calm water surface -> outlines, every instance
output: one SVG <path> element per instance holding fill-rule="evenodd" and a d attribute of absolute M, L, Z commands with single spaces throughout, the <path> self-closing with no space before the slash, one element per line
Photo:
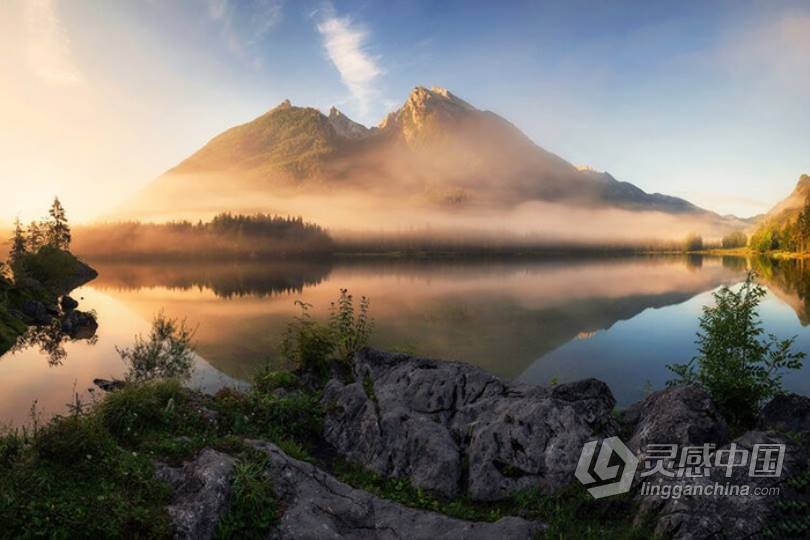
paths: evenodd
<path fill-rule="evenodd" d="M 723 285 L 741 282 L 749 265 L 758 269 L 769 291 L 761 310 L 766 329 L 782 336 L 797 335 L 797 347 L 810 353 L 810 315 L 804 299 L 810 295 L 810 272 L 797 263 L 771 263 L 728 258 L 640 257 L 590 260 L 558 260 L 489 263 L 451 262 L 252 263 L 235 265 L 177 264 L 95 264 L 100 278 L 73 293 L 84 310 L 97 310 L 100 326 L 96 342 L 79 341 L 63 343 L 64 356 L 57 362 L 36 344 L 0 357 L 0 423 L 26 423 L 33 401 L 45 415 L 63 411 L 75 391 L 88 398 L 93 378 L 122 376 L 124 368 L 114 348 L 131 344 L 134 334 L 147 332 L 153 315 L 160 310 L 197 326 L 197 363 L 192 385 L 210 390 L 226 385 L 244 384 L 256 368 L 275 358 L 286 323 L 299 312 L 294 303 L 298 298 L 313 305 L 314 314 L 324 316 L 340 288 L 371 297 L 371 312 L 377 323 L 372 345 L 431 357 L 465 360 L 505 377 L 540 384 L 595 376 L 609 383 L 621 406 L 643 397 L 646 391 L 663 387 L 669 375 L 665 364 L 689 360 L 695 352 L 694 339 L 701 307 L 711 301 L 711 292 Z M 810 366 L 785 378 L 786 388 L 810 395 Z"/>

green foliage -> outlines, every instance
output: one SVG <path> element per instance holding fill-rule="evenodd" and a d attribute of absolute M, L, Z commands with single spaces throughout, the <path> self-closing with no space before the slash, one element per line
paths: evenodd
<path fill-rule="evenodd" d="M 312 373 L 319 377 L 324 378 L 328 375 L 328 363 L 337 347 L 336 338 L 331 328 L 323 325 L 312 318 L 310 311 L 311 305 L 300 301 L 295 302 L 301 309 L 301 314 L 294 319 L 287 327 L 282 343 L 281 352 L 284 358 L 298 368 Z"/>
<path fill-rule="evenodd" d="M 722 239 L 722 247 L 727 249 L 731 249 L 744 247 L 747 245 L 748 241 L 746 234 L 741 231 L 736 231 L 726 235 Z"/>
<path fill-rule="evenodd" d="M 757 251 L 763 252 L 779 250 L 805 253 L 810 245 L 810 197 L 808 197 L 799 213 L 793 219 L 772 220 L 759 226 L 757 230 L 752 234 L 750 244 L 751 248 Z"/>
<path fill-rule="evenodd" d="M 253 383 L 253 389 L 258 392 L 268 394 L 278 389 L 293 390 L 300 388 L 301 384 L 300 380 L 296 374 L 288 371 L 273 371 L 269 365 L 263 368 L 254 376 Z"/>
<path fill-rule="evenodd" d="M 185 425 L 195 423 L 186 412 L 187 397 L 180 383 L 176 380 L 145 381 L 141 384 L 129 384 L 122 389 L 111 393 L 98 405 L 98 416 L 105 428 L 120 442 L 135 442 L 148 433 L 158 430 L 177 430 Z"/>
<path fill-rule="evenodd" d="M 60 290 L 66 281 L 75 273 L 78 261 L 72 254 L 50 245 L 44 245 L 38 251 L 25 253 L 13 266 L 16 282 L 22 276 L 31 278 L 43 284 L 49 290 Z"/>
<path fill-rule="evenodd" d="M 164 509 L 170 498 L 169 487 L 155 479 L 151 459 L 119 448 L 93 415 L 77 410 L 69 416 L 57 416 L 44 427 L 30 431 L 0 434 L 0 537 L 97 538 L 131 537 L 170 538 L 171 526 Z"/>
<path fill-rule="evenodd" d="M 50 219 L 47 223 L 47 228 L 45 234 L 48 244 L 56 249 L 65 251 L 69 250 L 71 241 L 71 233 L 66 216 L 65 210 L 58 198 L 55 198 L 49 211 Z"/>
<path fill-rule="evenodd" d="M 704 306 L 697 339 L 698 355 L 687 363 L 667 366 L 678 377 L 671 383 L 695 383 L 703 385 L 711 394 L 726 417 L 734 427 L 744 427 L 752 425 L 763 403 L 781 390 L 781 369 L 800 369 L 805 353 L 791 351 L 794 338 L 779 340 L 773 335 L 764 335 L 757 308 L 766 290 L 756 282 L 754 273 L 749 273 L 744 283 L 735 291 L 726 286 L 714 293 L 715 306 Z"/>
<path fill-rule="evenodd" d="M 287 440 L 293 440 L 303 444 L 314 443 L 319 439 L 323 424 L 323 412 L 320 402 L 320 395 L 301 392 L 279 397 L 256 391 L 244 393 L 226 389 L 217 393 L 211 407 L 219 414 L 218 422 L 220 433 L 266 439 L 276 443 Z"/>
<path fill-rule="evenodd" d="M 366 347 L 373 329 L 373 321 L 369 316 L 369 298 L 361 297 L 358 313 L 355 312 L 353 297 L 346 289 L 341 289 L 339 299 L 331 304 L 331 308 L 329 326 L 337 342 L 338 352 L 339 357 L 345 361 L 350 361 L 355 353 Z"/>
<path fill-rule="evenodd" d="M 752 234 L 749 245 L 754 251 L 765 252 L 779 249 L 781 233 L 780 229 L 774 224 L 767 224 L 762 226 L 761 226 Z"/>
<path fill-rule="evenodd" d="M 16 267 L 28 251 L 27 247 L 27 243 L 20 220 L 18 217 L 15 221 L 14 234 L 11 240 L 11 246 L 9 254 L 9 260 L 13 268 Z"/>
<path fill-rule="evenodd" d="M 301 309 L 301 313 L 288 327 L 282 343 L 282 355 L 295 366 L 323 378 L 328 375 L 328 361 L 336 358 L 348 363 L 357 352 L 366 346 L 373 330 L 373 321 L 369 316 L 369 300 L 365 297 L 361 298 L 359 308 L 355 310 L 353 296 L 345 289 L 341 289 L 339 299 L 331 304 L 329 323 L 324 325 L 314 319 L 310 313 L 311 305 L 300 301 L 295 302 Z"/>
<path fill-rule="evenodd" d="M 219 521 L 215 535 L 217 539 L 244 538 L 266 539 L 269 530 L 278 520 L 280 511 L 272 487 L 271 478 L 268 470 L 269 459 L 266 453 L 252 449 L 245 449 L 235 467 L 230 507 L 228 511 Z"/>
<path fill-rule="evenodd" d="M 194 361 L 194 353 L 193 340 L 195 332 L 187 327 L 185 320 L 179 321 L 168 317 L 161 311 L 153 319 L 152 326 L 148 339 L 144 339 L 141 335 L 136 336 L 134 346 L 125 348 L 116 348 L 123 361 L 128 365 L 127 380 L 132 381 L 144 381 L 157 379 L 186 378 L 190 375 Z"/>

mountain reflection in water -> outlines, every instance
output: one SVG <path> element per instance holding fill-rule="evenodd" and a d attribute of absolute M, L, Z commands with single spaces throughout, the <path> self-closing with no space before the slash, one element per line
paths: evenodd
<path fill-rule="evenodd" d="M 69 400 L 74 382 L 78 391 L 90 386 L 93 378 L 119 376 L 124 369 L 113 347 L 130 344 L 135 333 L 146 331 L 153 315 L 160 310 L 197 326 L 198 383 L 209 388 L 249 378 L 256 368 L 277 359 L 281 336 L 289 320 L 299 313 L 293 301 L 300 299 L 312 305 L 315 316 L 325 317 L 340 288 L 369 297 L 376 327 L 372 345 L 431 357 L 465 360 L 502 376 L 539 384 L 595 376 L 609 382 L 621 404 L 643 396 L 646 387 L 662 387 L 668 376 L 665 363 L 682 362 L 694 355 L 694 335 L 701 306 L 712 301 L 710 294 L 718 286 L 740 282 L 749 266 L 759 271 L 771 293 L 762 306 L 766 328 L 786 336 L 799 334 L 798 348 L 810 351 L 810 335 L 802 326 L 809 320 L 807 304 L 810 276 L 800 263 L 712 257 L 642 256 L 498 261 L 406 261 L 385 259 L 296 262 L 255 261 L 236 264 L 189 263 L 179 264 L 94 263 L 100 278 L 74 293 L 84 297 L 81 305 L 98 312 L 100 326 L 96 346 L 78 342 L 63 343 L 66 356 L 59 367 L 50 368 L 36 347 L 11 353 L 0 359 L 0 378 L 15 390 L 0 397 L 0 418 L 17 420 L 37 397 L 45 409 L 59 410 Z"/>

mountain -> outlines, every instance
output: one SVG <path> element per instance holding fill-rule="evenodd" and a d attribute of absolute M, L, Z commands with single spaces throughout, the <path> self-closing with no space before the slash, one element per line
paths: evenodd
<path fill-rule="evenodd" d="M 800 177 L 794 189 L 789 196 L 778 203 L 761 218 L 760 222 L 781 225 L 796 218 L 804 206 L 807 199 L 810 194 L 810 175 L 804 174 Z"/>
<path fill-rule="evenodd" d="M 122 214 L 136 218 L 192 212 L 259 209 L 294 212 L 284 203 L 291 197 L 327 197 L 336 203 L 340 196 L 354 194 L 375 198 L 381 204 L 443 212 L 508 209 L 533 201 L 587 208 L 593 207 L 697 216 L 728 228 L 738 226 L 740 222 L 704 210 L 683 199 L 645 191 L 606 172 L 583 170 L 535 144 L 513 124 L 492 112 L 478 109 L 445 89 L 416 87 L 401 108 L 387 115 L 377 127 L 368 128 L 353 121 L 333 107 L 328 116 L 313 108 L 293 106 L 288 100 L 250 122 L 225 131 L 188 158 L 153 182 Z"/>

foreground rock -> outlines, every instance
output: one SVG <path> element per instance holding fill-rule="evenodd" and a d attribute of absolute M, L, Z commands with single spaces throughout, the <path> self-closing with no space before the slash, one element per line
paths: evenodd
<path fill-rule="evenodd" d="M 729 441 L 728 427 L 712 398 L 704 388 L 694 385 L 683 385 L 669 388 L 653 393 L 643 400 L 630 406 L 621 413 L 620 420 L 630 432 L 630 436 L 625 441 L 628 447 L 638 456 L 643 456 L 647 446 L 653 444 L 676 444 L 680 446 L 699 445 L 710 443 L 719 446 Z"/>
<path fill-rule="evenodd" d="M 763 409 L 761 417 L 762 423 L 765 429 L 778 430 L 784 432 L 810 432 L 810 397 L 793 394 L 776 395 Z"/>
<path fill-rule="evenodd" d="M 176 492 L 172 504 L 166 509 L 174 525 L 176 538 L 199 539 L 207 539 L 212 538 L 221 517 L 227 512 L 231 491 L 231 484 L 234 472 L 235 460 L 230 456 L 207 448 L 193 461 L 186 464 L 181 468 L 173 468 L 163 465 L 157 465 L 157 477 L 171 484 Z"/>
<path fill-rule="evenodd" d="M 467 494 L 475 500 L 488 501 L 504 499 L 519 491 L 538 487 L 549 493 L 572 482 L 579 455 L 585 442 L 618 433 L 618 425 L 611 414 L 615 401 L 608 387 L 602 382 L 592 379 L 546 388 L 510 383 L 466 363 L 434 361 L 368 349 L 356 355 L 354 369 L 357 382 L 345 384 L 333 379 L 325 388 L 322 399 L 327 411 L 323 437 L 348 459 L 389 477 L 407 477 L 413 485 L 450 497 Z"/>
<path fill-rule="evenodd" d="M 468 522 L 432 512 L 415 509 L 381 499 L 366 492 L 352 488 L 310 464 L 293 459 L 271 443 L 253 441 L 254 448 L 267 453 L 269 460 L 267 471 L 283 515 L 269 534 L 269 538 L 298 540 L 353 539 L 392 539 L 429 540 L 438 539 L 453 540 L 506 538 L 519 540 L 533 538 L 542 528 L 541 524 L 512 517 L 502 519 L 495 523 Z M 231 456 L 207 448 L 194 460 L 177 469 L 158 464 L 158 477 L 170 483 L 175 489 L 174 501 L 167 509 L 172 520 L 177 538 L 208 539 L 213 537 L 219 521 L 229 510 L 235 462 Z"/>
<path fill-rule="evenodd" d="M 270 459 L 270 468 L 274 489 L 284 512 L 279 524 L 271 533 L 270 538 L 299 540 L 354 539 L 390 539 L 431 540 L 438 539 L 451 540 L 530 539 L 542 529 L 541 525 L 513 517 L 504 518 L 494 523 L 467 522 L 432 512 L 415 509 L 381 499 L 366 492 L 352 488 L 310 464 L 290 458 L 274 445 L 269 443 L 254 443 L 254 447 L 267 453 Z"/>

